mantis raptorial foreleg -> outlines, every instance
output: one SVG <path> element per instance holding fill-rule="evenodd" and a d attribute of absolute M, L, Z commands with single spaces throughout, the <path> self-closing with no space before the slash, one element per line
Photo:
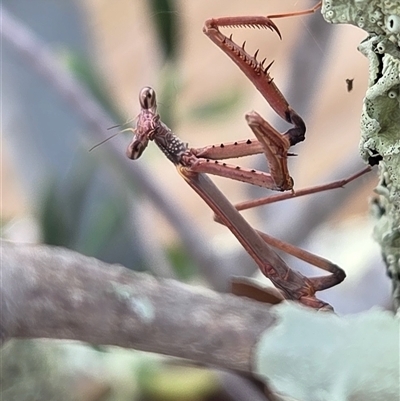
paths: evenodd
<path fill-rule="evenodd" d="M 246 114 L 246 119 L 253 132 L 258 140 L 257 145 L 258 150 L 261 149 L 266 156 L 268 162 L 270 174 L 259 171 L 246 169 L 238 166 L 232 166 L 214 159 L 219 158 L 221 159 L 244 156 L 248 156 L 248 152 L 239 154 L 238 150 L 240 146 L 245 147 L 253 143 L 249 140 L 239 145 L 236 143 L 224 145 L 218 148 L 204 148 L 200 150 L 192 149 L 193 154 L 197 156 L 198 160 L 192 170 L 202 173 L 208 173 L 246 182 L 275 190 L 288 190 L 293 188 L 293 180 L 289 174 L 287 163 L 288 150 L 290 146 L 288 139 L 279 133 L 257 113 L 253 112 Z M 255 145 L 252 149 L 256 149 Z"/>
<path fill-rule="evenodd" d="M 272 62 L 265 66 L 266 58 L 261 61 L 257 61 L 258 49 L 253 56 L 248 54 L 245 49 L 245 42 L 241 47 L 232 40 L 232 35 L 228 38 L 218 29 L 222 27 L 244 27 L 267 28 L 277 33 L 281 39 L 280 31 L 272 20 L 276 18 L 304 15 L 313 13 L 322 6 L 322 2 L 320 2 L 310 9 L 301 11 L 265 16 L 244 16 L 213 18 L 206 20 L 203 31 L 220 49 L 224 51 L 249 79 L 259 91 L 278 115 L 289 123 L 294 125 L 294 128 L 289 129 L 284 135 L 292 146 L 299 142 L 304 140 L 306 128 L 303 120 L 290 106 L 274 82 L 269 72 Z"/>
<path fill-rule="evenodd" d="M 266 59 L 259 62 L 257 59 L 258 51 L 252 56 L 246 52 L 244 44 L 239 46 L 229 37 L 220 32 L 219 28 L 225 26 L 250 26 L 260 28 L 267 28 L 275 32 L 281 37 L 279 30 L 272 20 L 274 18 L 314 13 L 322 4 L 318 3 L 314 8 L 305 11 L 269 16 L 226 17 L 209 19 L 204 24 L 203 32 L 236 63 L 277 113 L 285 120 L 295 126 L 282 135 L 276 130 L 256 112 L 246 113 L 246 119 L 258 141 L 248 140 L 191 150 L 199 159 L 193 170 L 222 176 L 280 191 L 293 189 L 293 180 L 289 174 L 287 163 L 288 149 L 297 143 L 304 140 L 306 128 L 302 119 L 290 106 L 273 81 L 269 71 L 273 63 L 264 66 Z M 218 159 L 222 159 L 245 156 L 264 152 L 269 166 L 269 174 L 253 170 L 249 170 L 219 162 Z"/>

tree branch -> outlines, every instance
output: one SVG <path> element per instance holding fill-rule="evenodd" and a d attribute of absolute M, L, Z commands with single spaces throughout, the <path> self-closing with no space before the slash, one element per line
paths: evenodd
<path fill-rule="evenodd" d="M 1 242 L 2 272 L 0 288 L 2 298 L 1 319 L 0 323 L 3 337 L 70 339 L 97 344 L 113 345 L 175 356 L 235 370 L 250 371 L 252 349 L 261 333 L 273 324 L 274 320 L 264 304 L 227 294 L 222 295 L 208 290 L 195 288 L 172 280 L 160 280 L 143 273 L 135 273 L 119 265 L 110 265 L 66 249 L 41 245 L 18 245 L 7 242 Z"/>

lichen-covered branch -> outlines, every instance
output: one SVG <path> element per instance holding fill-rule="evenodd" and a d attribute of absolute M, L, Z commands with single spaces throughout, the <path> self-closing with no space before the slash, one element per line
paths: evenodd
<path fill-rule="evenodd" d="M 2 338 L 43 338 L 80 340 L 93 344 L 114 345 L 190 359 L 201 363 L 253 373 L 267 384 L 272 394 L 300 400 L 319 401 L 330 399 L 372 401 L 378 399 L 398 401 L 400 368 L 399 359 L 399 321 L 391 313 L 383 311 L 370 311 L 359 315 L 340 318 L 332 313 L 319 312 L 288 302 L 273 307 L 247 299 L 190 286 L 171 280 L 160 280 L 146 274 L 133 272 L 119 265 L 110 265 L 63 248 L 40 245 L 25 245 L 1 242 L 0 327 Z"/>
<path fill-rule="evenodd" d="M 356 1 L 342 0 L 324 0 L 322 10 L 324 16 L 327 21 L 333 23 L 346 23 L 354 25 L 366 31 L 369 36 L 360 44 L 359 49 L 369 60 L 369 80 L 368 87 L 364 100 L 361 121 L 361 133 L 360 152 L 363 159 L 371 165 L 379 164 L 379 184 L 376 189 L 377 197 L 373 202 L 373 211 L 377 221 L 374 232 L 374 237 L 381 246 L 383 258 L 386 264 L 388 273 L 392 280 L 394 307 L 400 309 L 400 2 L 389 0 L 360 0 Z"/>

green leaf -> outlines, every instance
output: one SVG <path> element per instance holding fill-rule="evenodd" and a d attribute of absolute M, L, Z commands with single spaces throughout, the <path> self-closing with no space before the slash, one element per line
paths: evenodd
<path fill-rule="evenodd" d="M 183 247 L 177 246 L 170 246 L 167 250 L 167 254 L 170 261 L 178 278 L 183 281 L 188 280 L 197 272 L 196 266 L 194 265 L 192 260 Z"/>
<path fill-rule="evenodd" d="M 155 25 L 159 42 L 163 50 L 165 58 L 168 60 L 172 60 L 176 58 L 178 47 L 178 43 L 177 39 L 178 35 L 177 31 L 179 26 L 178 14 L 175 0 L 148 0 L 149 6 L 151 10 L 151 16 Z"/>

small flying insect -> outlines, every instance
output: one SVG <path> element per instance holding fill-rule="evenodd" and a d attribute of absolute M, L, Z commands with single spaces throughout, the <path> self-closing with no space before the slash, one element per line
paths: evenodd
<path fill-rule="evenodd" d="M 348 92 L 351 92 L 353 88 L 353 83 L 354 79 L 346 79 L 347 89 Z"/>

